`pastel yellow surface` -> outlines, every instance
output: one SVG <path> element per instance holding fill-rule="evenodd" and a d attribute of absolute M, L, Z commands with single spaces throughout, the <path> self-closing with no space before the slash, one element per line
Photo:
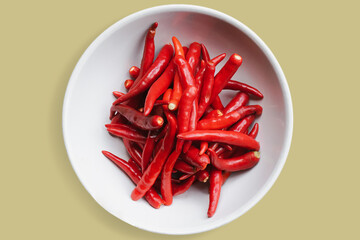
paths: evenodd
<path fill-rule="evenodd" d="M 136 229 L 109 214 L 96 203 L 81 185 L 70 165 L 63 142 L 61 125 L 62 103 L 67 83 L 71 73 L 82 53 L 95 38 L 109 26 L 127 15 L 151 6 L 174 3 L 170 1 L 109 1 L 0 1 L 0 52 L 1 156 L 0 179 L 1 188 L 0 223 L 0 239 L 192 239 L 360 239 L 359 229 L 360 201 L 359 179 L 360 160 L 357 154 L 359 139 L 359 117 L 360 57 L 359 4 L 354 1 L 250 1 L 182 1 L 215 9 L 235 17 L 256 32 L 272 50 L 282 67 L 287 78 L 293 99 L 294 115 L 294 131 L 291 149 L 283 171 L 274 186 L 256 206 L 235 221 L 210 232 L 187 236 L 169 236 L 155 234 Z"/>

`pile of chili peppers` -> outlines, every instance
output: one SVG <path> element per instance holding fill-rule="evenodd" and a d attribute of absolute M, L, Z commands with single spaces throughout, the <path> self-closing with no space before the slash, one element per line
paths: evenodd
<path fill-rule="evenodd" d="M 107 151 L 103 151 L 104 155 L 112 161 L 129 176 L 136 186 L 131 194 L 131 198 L 136 201 L 143 197 L 147 200 L 152 207 L 158 208 L 162 205 L 171 205 L 174 196 L 185 193 L 195 181 L 204 183 L 209 181 L 209 200 L 208 217 L 212 217 L 216 210 L 220 196 L 221 187 L 232 172 L 250 169 L 258 163 L 260 156 L 259 152 L 260 145 L 255 139 L 259 129 L 258 123 L 253 124 L 256 117 L 262 114 L 262 107 L 258 105 L 248 105 L 250 96 L 261 100 L 264 96 L 256 89 L 246 84 L 231 79 L 242 63 L 242 57 L 236 54 L 231 55 L 222 68 L 216 73 L 215 68 L 226 57 L 225 53 L 211 59 L 204 44 L 196 42 L 191 43 L 189 47 L 182 46 L 176 37 L 172 38 L 173 46 L 169 44 L 164 45 L 155 59 L 155 48 L 154 39 L 158 23 L 154 23 L 148 30 L 146 37 L 142 60 L 139 68 L 134 66 L 129 69 L 130 78 L 124 82 L 127 93 L 113 92 L 116 99 L 111 107 L 110 114 L 111 123 L 105 125 L 109 133 L 113 136 L 122 138 L 124 144 L 131 158 L 126 161 Z M 223 89 L 229 89 L 238 91 L 234 98 L 224 107 L 219 96 Z"/>

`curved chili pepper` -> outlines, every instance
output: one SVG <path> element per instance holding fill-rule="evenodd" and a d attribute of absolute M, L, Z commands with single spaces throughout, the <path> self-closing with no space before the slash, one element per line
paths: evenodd
<path fill-rule="evenodd" d="M 179 133 L 182 133 L 188 131 L 189 124 L 191 112 L 192 110 L 192 104 L 196 97 L 197 91 L 196 87 L 194 86 L 190 86 L 185 90 L 180 102 L 178 112 L 177 118 L 178 122 L 178 129 Z M 178 140 L 180 141 L 177 141 L 176 149 L 177 151 L 181 151 L 184 141 Z"/>
<path fill-rule="evenodd" d="M 129 140 L 141 143 L 145 143 L 146 141 L 146 137 L 138 133 L 138 132 L 128 128 L 114 127 L 110 127 L 106 130 L 111 134 L 118 137 L 125 138 L 129 139 Z M 119 123 L 118 125 L 120 125 Z"/>
<path fill-rule="evenodd" d="M 170 61 L 170 62 L 166 69 L 160 77 L 153 83 L 148 92 L 145 100 L 144 111 L 144 115 L 146 116 L 150 114 L 156 100 L 157 99 L 158 99 L 160 95 L 164 93 L 168 88 L 173 80 L 175 72 L 175 66 L 173 61 Z"/>
<path fill-rule="evenodd" d="M 189 164 L 182 160 L 178 160 L 175 162 L 174 169 L 175 169 L 183 173 L 190 174 L 194 174 L 199 170 L 196 167 Z"/>
<path fill-rule="evenodd" d="M 141 169 L 143 173 L 146 169 L 149 163 L 152 156 L 152 155 L 155 145 L 156 142 L 155 141 L 156 136 L 150 131 L 149 130 L 148 136 L 146 140 L 142 154 Z"/>
<path fill-rule="evenodd" d="M 248 104 L 249 100 L 249 95 L 245 93 L 241 92 L 239 92 L 227 105 L 223 110 L 224 114 L 230 113 L 231 112 L 239 108 Z"/>
<path fill-rule="evenodd" d="M 212 106 L 216 109 L 218 109 L 223 110 L 224 108 L 224 107 L 219 96 L 215 97 L 215 98 L 212 103 Z"/>
<path fill-rule="evenodd" d="M 146 130 L 152 130 L 161 128 L 164 122 L 163 118 L 157 115 L 151 116 L 146 116 L 140 112 L 135 109 L 123 104 L 117 104 L 119 105 L 114 105 L 112 106 L 112 110 L 117 112 L 123 116 L 136 127 Z"/>
<path fill-rule="evenodd" d="M 118 98 L 122 96 L 126 94 L 123 93 L 118 91 L 113 91 L 113 95 L 117 98 Z"/>
<path fill-rule="evenodd" d="M 205 60 L 206 63 L 211 60 L 210 59 L 209 53 L 207 49 L 204 44 L 201 44 L 202 55 L 204 60 Z"/>
<path fill-rule="evenodd" d="M 257 123 L 256 122 L 252 129 L 250 133 L 248 135 L 253 138 L 255 139 L 258 133 L 259 129 L 259 124 Z"/>
<path fill-rule="evenodd" d="M 261 99 L 263 98 L 263 94 L 257 89 L 244 83 L 233 80 L 229 80 L 225 86 L 224 89 L 238 90 L 255 96 L 260 98 Z"/>
<path fill-rule="evenodd" d="M 180 176 L 178 180 L 182 181 L 185 180 L 194 175 L 195 174 L 182 174 L 184 175 Z"/>
<path fill-rule="evenodd" d="M 248 106 L 244 106 L 232 112 L 226 114 L 222 116 L 211 118 L 199 121 L 198 124 L 197 129 L 221 129 L 226 128 L 232 125 L 244 117 L 254 113 L 259 116 L 262 112 L 262 107 L 259 105 L 250 105 Z"/>
<path fill-rule="evenodd" d="M 231 172 L 225 171 L 223 171 L 222 178 L 222 185 L 223 185 L 231 174 Z"/>
<path fill-rule="evenodd" d="M 214 150 L 210 149 L 208 149 L 210 156 L 212 165 L 219 169 L 231 172 L 249 169 L 253 167 L 258 163 L 260 158 L 260 154 L 258 151 L 254 151 L 246 153 L 240 156 L 224 159 L 226 158 L 219 158 L 216 154 Z"/>
<path fill-rule="evenodd" d="M 127 90 L 129 90 L 134 83 L 135 82 L 131 79 L 127 79 L 126 81 L 125 79 L 124 85 Z"/>
<path fill-rule="evenodd" d="M 195 77 L 195 85 L 199 90 L 202 85 L 202 82 L 203 80 L 206 67 L 206 65 L 205 61 L 202 60 L 200 66 L 200 68 Z"/>
<path fill-rule="evenodd" d="M 135 79 L 139 76 L 140 70 L 141 69 L 135 66 L 133 66 L 129 69 L 129 73 L 130 77 Z"/>
<path fill-rule="evenodd" d="M 183 56 L 179 55 L 174 57 L 174 62 L 177 68 L 177 72 L 179 76 L 180 82 L 183 89 L 185 89 L 189 87 L 190 86 L 195 86 L 195 82 L 191 67 L 190 65 Z"/>
<path fill-rule="evenodd" d="M 173 35 L 172 40 L 174 46 L 175 52 L 175 56 L 179 56 L 179 55 L 184 57 L 186 56 L 184 52 L 184 49 L 181 44 L 179 40 L 174 36 Z"/>
<path fill-rule="evenodd" d="M 213 85 L 214 83 L 215 65 L 214 63 L 210 61 L 211 62 L 207 62 L 204 74 L 202 87 L 201 90 L 199 102 L 198 115 L 198 119 L 200 119 L 204 113 L 206 109 L 210 104 L 210 100 L 212 92 Z"/>
<path fill-rule="evenodd" d="M 171 205 L 173 198 L 172 194 L 171 179 L 173 169 L 176 162 L 180 155 L 180 152 L 174 151 L 173 151 L 167 159 L 162 171 L 161 176 L 161 194 L 163 198 L 165 206 L 166 205 Z"/>
<path fill-rule="evenodd" d="M 178 184 L 172 183 L 172 192 L 173 196 L 176 196 L 181 194 L 187 191 L 193 183 L 195 179 L 195 175 L 194 175 L 190 177 L 185 181 L 181 184 Z"/>
<path fill-rule="evenodd" d="M 199 149 L 193 146 L 190 146 L 189 150 L 184 154 L 184 156 L 183 160 L 196 167 L 200 169 L 205 169 L 206 167 L 210 162 L 208 155 L 204 154 L 203 155 L 199 155 Z"/>
<path fill-rule="evenodd" d="M 217 56 L 212 59 L 211 58 L 211 63 L 212 61 L 215 65 L 215 66 L 219 64 L 226 56 L 226 53 L 222 53 L 224 54 L 221 54 Z"/>
<path fill-rule="evenodd" d="M 136 201 L 137 200 L 144 196 L 144 195 L 152 186 L 159 175 L 165 162 L 171 151 L 173 147 L 174 139 L 176 135 L 177 125 L 175 116 L 169 112 L 165 112 L 168 121 L 169 127 L 168 131 L 165 136 L 160 150 L 157 153 L 153 160 L 148 166 L 143 175 L 141 179 L 134 190 L 132 191 L 131 198 Z"/>
<path fill-rule="evenodd" d="M 154 38 L 156 33 L 156 29 L 158 25 L 158 23 L 156 22 L 152 24 L 152 25 L 149 29 L 146 36 L 145 41 L 144 47 L 142 60 L 141 61 L 140 70 L 138 76 L 135 81 L 136 84 L 133 85 L 133 86 L 139 83 L 141 79 L 145 74 L 153 63 L 155 53 L 155 49 Z"/>
<path fill-rule="evenodd" d="M 183 90 L 180 81 L 179 76 L 177 72 L 175 72 L 175 74 L 173 84 L 173 90 L 171 98 L 169 102 L 168 108 L 173 111 L 177 109 L 183 93 Z"/>
<path fill-rule="evenodd" d="M 235 73 L 238 69 L 242 63 L 242 57 L 236 54 L 233 54 L 218 73 L 216 75 L 214 80 L 214 84 L 210 101 L 211 104 L 214 100 L 223 89 L 227 83 Z"/>
<path fill-rule="evenodd" d="M 222 181 L 222 171 L 219 170 L 214 167 L 213 166 L 210 172 L 210 176 L 209 183 L 210 181 L 209 188 L 209 206 L 207 214 L 209 218 L 213 216 L 215 213 L 219 201 L 221 189 Z"/>
<path fill-rule="evenodd" d="M 214 110 L 213 110 L 203 117 L 202 120 L 205 120 L 214 118 L 219 117 L 224 115 L 222 111 L 218 109 Z"/>
<path fill-rule="evenodd" d="M 134 183 L 137 184 L 141 178 L 142 175 L 139 169 L 138 169 L 131 164 L 122 159 L 107 151 L 102 151 L 102 153 L 122 170 L 123 170 Z M 154 188 L 150 188 L 148 192 L 145 194 L 145 198 L 149 203 L 151 206 L 157 209 L 163 204 L 163 201 L 159 195 Z M 129 161 L 130 162 L 131 158 Z"/>
<path fill-rule="evenodd" d="M 194 141 L 197 140 L 202 141 L 206 141 L 219 142 L 228 144 L 242 147 L 255 150 L 259 150 L 260 146 L 258 142 L 252 138 L 245 134 L 236 132 L 219 130 L 194 130 L 196 131 L 189 132 L 185 132 L 177 135 L 178 138 L 184 140 L 190 140 Z"/>
<path fill-rule="evenodd" d="M 194 42 L 190 44 L 189 49 L 186 55 L 186 60 L 188 63 L 191 69 L 192 75 L 194 75 L 195 71 L 196 68 L 199 63 L 200 59 L 201 51 L 201 46 L 199 43 L 195 42 Z"/>
<path fill-rule="evenodd" d="M 131 158 L 140 166 L 141 166 L 142 159 L 142 151 L 139 146 L 140 145 L 135 144 L 135 142 L 131 142 L 131 141 L 125 138 L 123 138 L 123 142 L 126 149 Z"/>
<path fill-rule="evenodd" d="M 204 183 L 207 182 L 208 179 L 210 174 L 209 173 L 206 169 L 202 169 L 204 170 L 199 170 L 196 174 L 196 176 L 195 174 L 197 180 Z"/>
<path fill-rule="evenodd" d="M 206 151 L 208 148 L 208 142 L 201 142 L 200 144 L 200 148 L 199 155 L 203 155 Z"/>
<path fill-rule="evenodd" d="M 128 160 L 129 167 L 130 166 L 132 168 L 134 168 L 140 171 L 141 173 L 141 168 L 136 162 L 136 161 L 131 158 Z"/>
<path fill-rule="evenodd" d="M 173 48 L 170 44 L 166 44 L 161 50 L 158 55 L 154 62 L 150 67 L 148 70 L 141 79 L 137 82 L 135 81 L 128 93 L 118 98 L 112 105 L 116 105 L 122 102 L 140 94 L 147 90 L 156 79 L 163 73 L 171 59 L 173 54 Z"/>

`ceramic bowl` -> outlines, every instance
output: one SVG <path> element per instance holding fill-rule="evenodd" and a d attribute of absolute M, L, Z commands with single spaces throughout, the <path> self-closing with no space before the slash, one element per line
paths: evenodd
<path fill-rule="evenodd" d="M 63 132 L 65 144 L 70 161 L 80 181 L 93 198 L 107 211 L 123 221 L 143 230 L 166 234 L 191 234 L 210 230 L 230 222 L 239 217 L 255 205 L 268 191 L 275 182 L 285 163 L 290 146 L 292 136 L 293 120 L 292 104 L 288 85 L 280 65 L 268 47 L 255 33 L 239 21 L 221 12 L 203 7 L 188 5 L 165 5 L 151 8 L 135 13 L 118 21 L 100 34 L 84 53 L 77 64 L 72 74 L 67 88 L 63 106 Z M 114 99 L 112 91 L 117 90 L 124 91 L 123 82 L 129 77 L 128 70 L 131 66 L 140 64 L 145 34 L 149 25 L 155 21 L 159 23 L 155 39 L 157 54 L 162 45 L 171 42 L 171 37 L 176 36 L 184 46 L 196 41 L 206 45 L 212 57 L 222 53 L 227 53 L 226 59 L 217 67 L 217 71 L 232 53 L 237 53 L 243 57 L 243 63 L 233 78 L 258 88 L 265 95 L 262 100 L 253 99 L 250 103 L 261 104 L 264 110 L 262 116 L 255 121 L 261 126 L 257 139 L 261 144 L 261 161 L 251 170 L 232 174 L 222 189 L 220 201 L 215 215 L 211 218 L 207 218 L 208 198 L 207 184 L 196 183 L 183 195 L 175 197 L 172 205 L 154 209 L 143 199 L 132 201 L 130 197 L 134 185 L 123 172 L 101 154 L 101 150 L 107 150 L 125 159 L 128 157 L 121 140 L 110 136 L 103 125 L 109 122 L 109 109 Z M 221 97 L 225 104 L 237 93 L 227 90 L 222 92 Z"/>

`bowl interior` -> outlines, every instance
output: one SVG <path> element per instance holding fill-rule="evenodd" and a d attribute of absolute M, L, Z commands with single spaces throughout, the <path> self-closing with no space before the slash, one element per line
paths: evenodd
<path fill-rule="evenodd" d="M 257 37 L 249 34 L 249 30 L 241 24 L 233 25 L 236 21 L 223 14 L 203 8 L 170 6 L 152 9 L 130 16 L 115 24 L 102 34 L 89 48 L 83 56 L 75 69 L 68 87 L 64 103 L 63 122 L 65 144 L 73 167 L 83 185 L 97 202 L 110 213 L 136 227 L 155 232 L 171 234 L 184 234 L 205 231 L 222 225 L 238 217 L 254 205 L 266 192 L 275 180 L 283 165 L 288 149 L 289 123 L 289 108 L 287 96 L 287 88 L 269 56 L 260 46 Z M 128 69 L 134 65 L 139 66 L 143 48 L 144 37 L 150 24 L 156 20 L 159 24 L 155 39 L 157 53 L 163 44 L 171 43 L 171 37 L 176 36 L 186 46 L 195 41 L 206 44 L 211 57 L 226 52 L 227 58 L 233 53 L 237 53 L 243 57 L 243 63 L 233 79 L 247 83 L 259 89 L 265 96 L 263 100 L 251 100 L 251 103 L 263 105 L 263 115 L 255 121 L 260 124 L 260 131 L 257 139 L 261 144 L 261 159 L 259 164 L 249 171 L 232 174 L 222 189 L 221 197 L 216 214 L 211 219 L 207 218 L 208 197 L 207 184 L 194 184 L 186 194 L 175 197 L 172 205 L 157 210 L 150 207 L 144 199 L 134 202 L 129 198 L 134 185 L 124 173 L 102 155 L 101 150 L 107 150 L 127 160 L 128 156 L 120 140 L 110 136 L 103 125 L 109 122 L 109 109 L 114 99 L 112 91 L 117 90 L 124 91 L 123 83 L 128 77 Z M 227 103 L 237 92 L 226 90 L 222 95 L 223 102 Z M 216 68 L 219 70 L 223 63 Z"/>

